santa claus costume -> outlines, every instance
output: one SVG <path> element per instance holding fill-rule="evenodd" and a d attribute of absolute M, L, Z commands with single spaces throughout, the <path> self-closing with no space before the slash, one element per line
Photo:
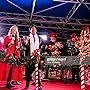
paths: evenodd
<path fill-rule="evenodd" d="M 4 40 L 4 44 L 6 56 L 6 58 L 8 58 L 12 56 L 14 56 L 14 59 L 15 57 L 17 61 L 19 57 L 20 59 L 20 41 L 18 29 L 16 25 L 15 25 L 11 27 L 9 31 L 7 36 L 5 36 Z M 13 65 L 12 73 L 11 78 L 11 80 L 17 80 L 15 81 L 20 80 L 22 79 L 22 76 L 21 67 L 20 67 L 17 65 Z M 4 76 L 4 80 L 7 80 L 9 76 L 9 72 L 11 65 L 12 64 L 8 63 L 5 65 Z"/>

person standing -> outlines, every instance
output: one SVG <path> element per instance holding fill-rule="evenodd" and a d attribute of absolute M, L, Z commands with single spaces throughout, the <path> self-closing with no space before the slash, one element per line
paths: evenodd
<path fill-rule="evenodd" d="M 39 49 L 39 38 L 37 34 L 37 29 L 35 25 L 32 25 L 30 29 L 29 28 L 30 34 L 30 57 L 31 55 L 32 56 L 35 50 Z M 34 61 L 31 65 L 29 62 L 26 64 L 26 76 L 25 81 L 26 79 L 26 84 L 25 89 L 28 89 L 29 88 L 29 84 L 31 79 L 31 76 L 33 72 L 35 69 L 35 65 Z M 29 58 L 31 59 L 33 57 Z"/>
<path fill-rule="evenodd" d="M 4 44 L 6 56 L 6 58 L 14 57 L 16 61 L 17 60 L 20 58 L 20 39 L 18 29 L 19 28 L 15 25 L 13 25 L 10 29 L 8 33 L 9 34 L 5 36 L 4 40 Z M 7 64 L 9 63 L 7 63 L 5 68 L 4 79 L 8 81 L 7 82 L 6 86 L 7 88 L 11 88 L 12 87 L 11 80 L 17 81 L 22 79 L 22 76 L 21 67 L 20 67 L 16 65 L 12 65 L 12 63 Z"/>

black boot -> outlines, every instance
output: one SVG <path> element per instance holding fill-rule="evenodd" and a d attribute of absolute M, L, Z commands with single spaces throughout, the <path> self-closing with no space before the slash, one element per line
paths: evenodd
<path fill-rule="evenodd" d="M 67 78 L 64 78 L 64 83 L 66 86 L 67 82 Z"/>
<path fill-rule="evenodd" d="M 42 90 L 41 86 L 40 88 L 39 86 L 38 90 Z"/>
<path fill-rule="evenodd" d="M 12 84 L 8 83 L 6 84 L 6 88 L 10 88 L 14 87 Z"/>
<path fill-rule="evenodd" d="M 35 82 L 31 82 L 33 83 L 30 85 L 34 85 L 35 87 Z"/>
<path fill-rule="evenodd" d="M 24 89 L 28 89 L 29 87 L 29 82 L 26 81 L 26 85 Z"/>
<path fill-rule="evenodd" d="M 8 88 L 12 88 L 13 86 L 11 83 L 11 79 L 12 75 L 13 65 L 12 66 L 11 64 L 10 69 L 8 76 L 6 87 Z"/>

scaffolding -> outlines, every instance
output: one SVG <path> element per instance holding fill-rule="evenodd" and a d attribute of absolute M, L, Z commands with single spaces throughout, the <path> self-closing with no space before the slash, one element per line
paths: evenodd
<path fill-rule="evenodd" d="M 31 13 L 28 12 L 23 9 L 15 4 L 8 0 L 5 0 L 9 3 L 13 5 L 24 12 L 24 14 L 14 13 L 4 12 L 0 12 L 0 25 L 10 26 L 16 24 L 16 25 L 21 27 L 23 26 L 29 28 L 31 23 L 32 23 L 36 24 L 38 28 L 43 28 L 41 29 L 49 30 L 51 32 L 53 31 L 60 34 L 67 35 L 65 34 L 71 32 L 76 31 L 80 31 L 81 26 L 85 25 L 89 25 L 90 27 L 90 20 L 86 19 L 80 19 L 72 18 L 73 16 L 82 4 L 86 6 L 86 7 L 90 12 L 90 9 L 88 5 L 90 5 L 90 1 L 88 0 L 54 0 L 52 1 L 57 1 L 61 3 L 59 4 L 54 6 L 37 12 L 33 12 L 35 11 L 36 0 L 33 0 L 32 9 Z M 66 17 L 55 17 L 49 16 L 37 15 L 43 12 L 45 12 L 49 10 L 53 9 L 57 7 L 59 7 L 68 3 L 73 3 L 73 7 L 71 9 L 68 13 Z"/>

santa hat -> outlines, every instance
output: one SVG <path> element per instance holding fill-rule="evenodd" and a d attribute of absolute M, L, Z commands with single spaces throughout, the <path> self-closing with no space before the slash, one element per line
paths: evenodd
<path fill-rule="evenodd" d="M 50 37 L 52 37 L 56 38 L 56 33 L 52 33 L 54 32 L 50 33 Z"/>

